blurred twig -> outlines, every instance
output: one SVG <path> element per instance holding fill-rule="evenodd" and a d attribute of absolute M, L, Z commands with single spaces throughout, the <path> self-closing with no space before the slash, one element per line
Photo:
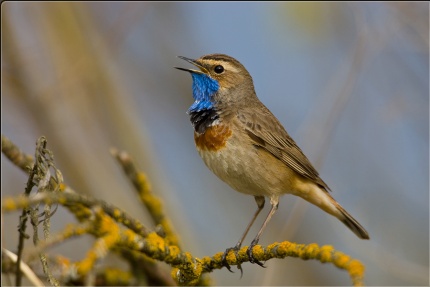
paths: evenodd
<path fill-rule="evenodd" d="M 27 227 L 26 223 L 28 219 L 28 215 L 31 215 L 32 219 L 34 219 L 34 213 L 37 221 L 38 220 L 37 208 L 36 211 L 29 206 L 22 209 L 22 213 L 20 217 L 18 228 L 19 234 L 18 249 L 17 254 L 16 275 L 15 282 L 16 286 L 21 286 L 22 277 L 21 270 L 20 266 L 21 266 L 22 253 L 24 249 L 24 240 L 29 237 L 25 232 Z M 42 137 L 37 141 L 36 154 L 35 159 L 37 160 L 30 171 L 29 177 L 25 189 L 24 196 L 28 197 L 32 189 L 36 184 L 34 180 L 37 175 L 40 165 L 38 164 L 38 160 L 40 157 L 40 155 L 46 147 L 46 141 L 44 137 Z M 8 151 L 15 151 L 20 149 L 10 149 Z"/>
<path fill-rule="evenodd" d="M 179 240 L 176 234 L 173 230 L 173 227 L 170 221 L 165 214 L 162 205 L 162 201 L 152 193 L 150 185 L 145 174 L 137 170 L 137 169 L 129 155 L 125 152 L 120 152 L 112 147 L 111 153 L 118 161 L 121 165 L 124 171 L 135 187 L 141 201 L 149 212 L 153 220 L 155 225 L 163 230 L 159 229 L 169 244 L 179 246 Z"/>
<path fill-rule="evenodd" d="M 7 156 L 10 161 L 15 165 L 21 169 L 26 172 L 28 172 L 28 170 L 33 168 L 34 158 L 30 155 L 27 154 L 23 152 L 6 137 L 7 136 L 2 135 L 1 139 L 1 143 L 2 153 Z"/>
<path fill-rule="evenodd" d="M 28 265 L 23 262 L 18 262 L 18 256 L 10 251 L 6 249 L 2 248 L 2 253 L 15 263 L 20 269 L 23 274 L 25 274 L 26 278 L 35 286 L 45 286 L 42 281 L 38 278 Z"/>

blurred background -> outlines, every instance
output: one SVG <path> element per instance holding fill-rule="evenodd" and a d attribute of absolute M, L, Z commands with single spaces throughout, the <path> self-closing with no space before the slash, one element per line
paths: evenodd
<path fill-rule="evenodd" d="M 141 2 L 3 2 L 1 12 L 1 58 L 2 132 L 26 152 L 34 155 L 36 138 L 44 134 L 67 184 L 80 193 L 89 194 L 115 204 L 151 227 L 149 218 L 138 202 L 134 190 L 109 152 L 110 147 L 127 150 L 150 179 L 155 193 L 163 198 L 167 212 L 180 236 L 185 250 L 197 257 L 209 256 L 235 245 L 257 207 L 252 197 L 234 192 L 207 169 L 195 150 L 192 127 L 186 111 L 192 102 L 190 74 L 175 70 L 174 66 L 191 67 L 176 55 L 194 58 L 211 53 L 225 53 L 241 61 L 253 77 L 257 96 L 274 113 L 314 164 L 333 191 L 332 195 L 369 231 L 371 241 L 361 241 L 336 219 L 291 194 L 283 197 L 278 210 L 260 241 L 263 245 L 286 240 L 302 243 L 330 244 L 366 264 L 366 285 L 429 285 L 429 3 L 411 2 L 313 3 Z M 267 261 L 266 268 L 244 263 L 244 276 L 221 269 L 210 274 L 216 285 L 350 285 L 348 274 L 331 265 L 291 258 Z M 2 197 L 24 193 L 26 175 L 2 156 Z M 85 237 L 67 242 L 51 250 L 76 260 L 82 259 L 94 239 Z M 16 252 L 19 212 L 3 215 L 2 245 Z M 75 219 L 62 207 L 51 222 L 54 231 Z M 269 209 L 268 204 L 244 243 L 248 245 L 256 233 Z"/>

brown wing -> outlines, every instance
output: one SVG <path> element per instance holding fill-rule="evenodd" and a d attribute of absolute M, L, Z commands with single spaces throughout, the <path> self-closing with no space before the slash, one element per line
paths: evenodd
<path fill-rule="evenodd" d="M 326 183 L 320 178 L 318 173 L 301 150 L 279 122 L 267 108 L 263 105 L 258 109 L 261 113 L 257 113 L 250 111 L 241 111 L 240 115 L 238 115 L 238 119 L 246 126 L 246 132 L 256 146 L 258 146 L 266 150 L 296 172 L 313 181 L 328 191 L 330 190 Z"/>

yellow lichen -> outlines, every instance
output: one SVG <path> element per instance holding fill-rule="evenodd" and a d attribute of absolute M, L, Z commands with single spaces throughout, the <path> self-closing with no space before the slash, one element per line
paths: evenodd
<path fill-rule="evenodd" d="M 131 273 L 130 272 L 126 272 L 122 270 L 115 268 L 105 268 L 104 272 L 103 273 L 105 277 L 105 283 L 112 285 L 128 285 L 132 281 L 133 277 Z"/>
<path fill-rule="evenodd" d="M 319 246 L 317 244 L 313 243 L 312 244 L 306 245 L 304 249 L 305 249 L 305 252 L 309 255 L 307 256 L 311 257 L 315 258 L 318 253 L 319 250 Z"/>
<path fill-rule="evenodd" d="M 59 190 L 60 192 L 64 192 L 65 191 L 67 187 L 64 183 L 60 183 L 59 186 Z"/>
<path fill-rule="evenodd" d="M 151 191 L 151 186 L 148 180 L 147 179 L 146 175 L 142 172 L 138 172 L 136 175 L 136 179 L 138 184 L 140 185 L 141 189 L 142 192 L 145 193 L 149 192 L 150 189 Z"/>
<path fill-rule="evenodd" d="M 329 245 L 325 245 L 320 248 L 320 253 L 319 251 L 320 257 L 320 261 L 324 263 L 327 262 L 331 262 L 332 260 L 332 252 L 334 249 L 333 247 Z"/>
<path fill-rule="evenodd" d="M 335 256 L 333 261 L 335 265 L 339 267 L 343 267 L 351 260 L 350 256 L 344 254 L 340 252 L 336 252 L 335 255 Z"/>
<path fill-rule="evenodd" d="M 254 246 L 252 251 L 255 258 L 259 258 L 259 260 L 264 260 L 264 254 L 265 256 L 264 250 L 261 245 L 257 245 L 255 246 Z"/>
<path fill-rule="evenodd" d="M 211 257 L 207 256 L 205 256 L 200 259 L 202 266 L 210 264 L 212 260 Z M 218 254 L 214 255 L 213 259 L 216 261 L 221 261 L 221 258 L 223 253 L 219 253 Z M 219 254 L 219 256 L 217 255 Z"/>
<path fill-rule="evenodd" d="M 18 207 L 16 203 L 16 198 L 7 197 L 3 199 L 2 207 L 5 212 L 10 211 L 14 211 L 18 209 Z"/>
<path fill-rule="evenodd" d="M 222 259 L 222 255 L 223 257 L 224 252 L 218 252 L 220 253 L 216 253 L 213 257 L 213 261 L 214 260 L 218 262 L 220 262 Z"/>
<path fill-rule="evenodd" d="M 57 202 L 59 203 L 57 204 L 65 205 L 67 203 L 67 199 L 63 196 L 61 197 L 59 197 Z"/>
<path fill-rule="evenodd" d="M 146 239 L 148 243 L 148 247 L 149 245 L 152 252 L 164 252 L 165 248 L 165 243 L 164 239 L 154 232 L 151 232 L 147 237 Z"/>
<path fill-rule="evenodd" d="M 234 251 L 230 251 L 226 256 L 226 260 L 228 264 L 235 264 L 237 263 L 236 258 L 235 252 Z"/>
<path fill-rule="evenodd" d="M 69 258 L 67 258 L 61 255 L 58 255 L 54 258 L 56 258 L 56 262 L 64 269 L 70 268 L 71 263 Z"/>
<path fill-rule="evenodd" d="M 365 269 L 365 267 L 360 261 L 356 260 L 351 260 L 348 267 L 348 270 L 351 275 L 351 276 L 358 277 L 362 277 L 364 273 Z"/>
<path fill-rule="evenodd" d="M 121 210 L 120 210 L 117 208 L 116 207 L 113 211 L 113 217 L 115 218 L 119 218 L 122 214 Z"/>
<path fill-rule="evenodd" d="M 91 271 L 97 257 L 96 253 L 92 250 L 91 250 L 89 251 L 88 251 L 85 258 L 81 261 L 76 263 L 76 266 L 78 274 L 83 275 L 84 275 Z"/>
<path fill-rule="evenodd" d="M 292 244 L 290 242 L 286 241 L 282 242 L 281 242 L 278 247 L 278 254 L 284 256 L 282 255 L 286 255 L 290 253 L 291 252 L 291 248 Z"/>
<path fill-rule="evenodd" d="M 166 260 L 171 260 L 178 257 L 179 256 L 181 252 L 179 248 L 176 246 L 169 246 L 169 253 L 167 258 L 166 256 Z"/>

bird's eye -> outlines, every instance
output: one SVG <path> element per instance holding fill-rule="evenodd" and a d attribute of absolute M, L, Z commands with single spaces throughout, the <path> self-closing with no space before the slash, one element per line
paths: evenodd
<path fill-rule="evenodd" d="M 224 71 L 224 67 L 221 65 L 216 65 L 214 69 L 215 73 L 219 74 L 223 72 Z"/>

